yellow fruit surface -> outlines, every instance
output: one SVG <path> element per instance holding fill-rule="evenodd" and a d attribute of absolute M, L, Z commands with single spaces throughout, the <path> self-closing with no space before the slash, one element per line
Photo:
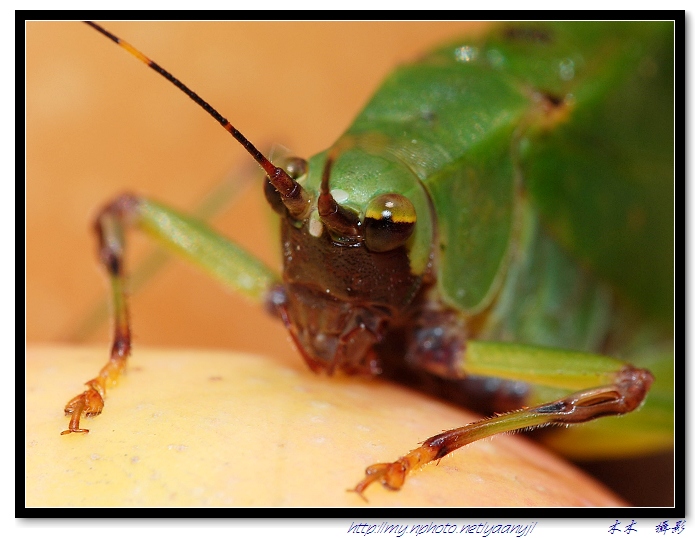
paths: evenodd
<path fill-rule="evenodd" d="M 613 506 L 625 503 L 589 477 L 538 446 L 516 436 L 502 436 L 468 446 L 410 475 L 401 491 L 391 492 L 374 483 L 365 491 L 369 504 L 348 490 L 362 478 L 366 465 L 394 460 L 434 434 L 475 420 L 477 416 L 383 381 L 313 375 L 300 361 L 296 366 L 273 358 L 222 352 L 137 348 L 119 385 L 108 392 L 103 415 L 81 421 L 90 434 L 59 435 L 69 422 L 62 409 L 69 399 L 83 390 L 81 383 L 94 376 L 108 356 L 104 347 L 30 347 L 27 354 L 26 401 L 26 503 L 27 507 L 198 506 L 264 507 L 393 506 Z"/>

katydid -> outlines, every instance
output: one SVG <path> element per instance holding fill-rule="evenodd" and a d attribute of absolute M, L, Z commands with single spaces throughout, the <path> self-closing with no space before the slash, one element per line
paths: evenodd
<path fill-rule="evenodd" d="M 276 166 L 217 112 L 190 91 L 185 90 L 237 139 L 266 172 L 265 196 L 280 217 L 284 268 L 279 275 L 201 222 L 147 198 L 127 193 L 106 204 L 96 220 L 101 260 L 110 275 L 116 325 L 110 361 L 65 408 L 71 419 L 66 433 L 81 432 L 80 417 L 101 413 L 106 387 L 122 373 L 132 344 L 124 290 L 123 230 L 131 225 L 273 312 L 285 324 L 306 363 L 315 371 L 375 375 L 388 370 L 413 367 L 449 379 L 482 376 L 530 383 L 529 393 L 518 402 L 522 409 L 439 434 L 394 463 L 372 465 L 353 491 L 361 494 L 375 480 L 390 489 L 399 489 L 409 471 L 471 442 L 500 432 L 584 422 L 645 407 L 617 423 L 604 419 L 574 432 L 601 431 L 585 448 L 603 453 L 664 448 L 672 444 L 673 322 L 673 100 L 672 23 L 503 24 L 481 39 L 457 41 L 401 68 L 388 78 L 345 134 L 327 150 L 306 161 L 291 158 Z M 173 77 L 123 41 L 95 27 L 171 81 Z M 627 423 L 624 437 L 611 439 L 605 429 Z"/>

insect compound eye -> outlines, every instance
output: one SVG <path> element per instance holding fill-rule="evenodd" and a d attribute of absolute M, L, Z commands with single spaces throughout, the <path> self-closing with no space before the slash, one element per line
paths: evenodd
<path fill-rule="evenodd" d="M 307 174 L 308 165 L 307 161 L 299 157 L 287 157 L 282 164 L 282 168 L 289 174 L 292 179 L 297 180 L 303 176 Z"/>
<path fill-rule="evenodd" d="M 417 215 L 414 207 L 409 199 L 402 195 L 394 193 L 389 193 L 376 196 L 370 201 L 366 209 L 363 225 L 364 231 L 365 244 L 368 249 L 375 252 L 385 252 L 400 247 L 409 239 L 415 226 Z"/>

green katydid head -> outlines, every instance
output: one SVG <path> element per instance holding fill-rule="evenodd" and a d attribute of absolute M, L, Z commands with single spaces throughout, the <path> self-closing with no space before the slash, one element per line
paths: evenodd
<path fill-rule="evenodd" d="M 308 163 L 296 158 L 287 159 L 282 166 L 310 201 L 302 211 L 290 210 L 284 196 L 268 177 L 265 188 L 266 197 L 273 208 L 282 218 L 283 282 L 272 302 L 280 314 L 307 363 L 315 370 L 376 373 L 380 371 L 373 349 L 390 327 L 401 323 L 408 306 L 420 288 L 430 266 L 433 224 L 429 200 L 420 182 L 413 172 L 387 155 L 369 154 L 363 148 L 349 147 L 341 151 L 333 149 L 316 156 Z"/>

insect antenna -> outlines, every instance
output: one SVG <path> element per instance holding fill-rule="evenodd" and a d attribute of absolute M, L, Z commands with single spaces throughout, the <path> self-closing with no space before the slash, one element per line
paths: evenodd
<path fill-rule="evenodd" d="M 114 42 L 133 56 L 147 65 L 182 91 L 208 113 L 242 145 L 263 169 L 272 184 L 279 193 L 283 203 L 293 218 L 300 219 L 305 217 L 311 205 L 310 197 L 303 188 L 282 169 L 272 163 L 239 131 L 223 116 L 196 93 L 171 74 L 131 45 L 92 21 L 83 21 L 87 24 Z"/>
<path fill-rule="evenodd" d="M 330 152 L 325 162 L 318 200 L 318 208 L 319 218 L 330 231 L 346 240 L 358 240 L 362 235 L 361 224 L 357 215 L 355 212 L 337 203 L 330 192 L 329 185 L 330 170 L 334 161 L 334 152 Z"/>

